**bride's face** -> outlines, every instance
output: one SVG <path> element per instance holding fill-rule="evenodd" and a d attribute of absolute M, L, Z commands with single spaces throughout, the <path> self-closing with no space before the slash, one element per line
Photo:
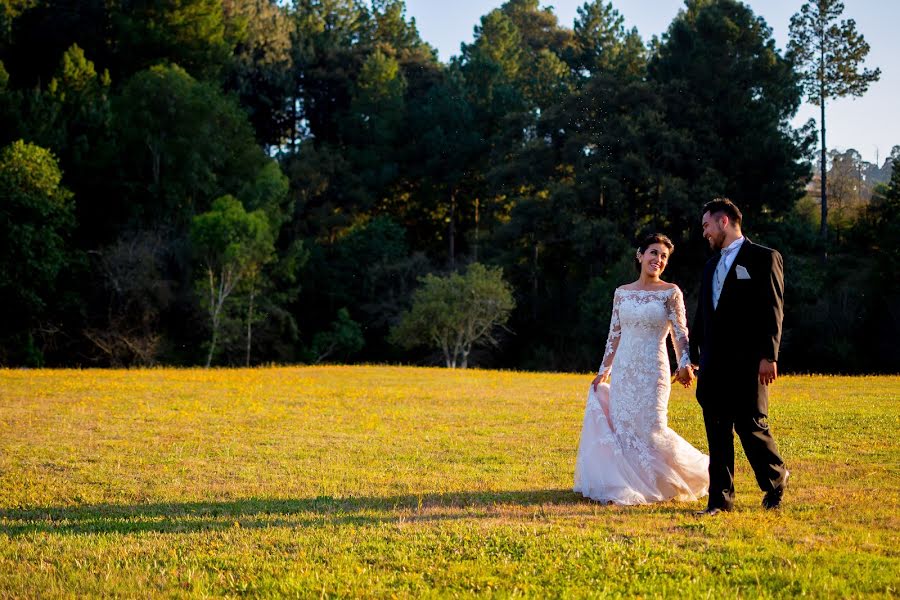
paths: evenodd
<path fill-rule="evenodd" d="M 643 253 L 640 260 L 642 272 L 651 277 L 660 277 L 665 269 L 669 258 L 670 252 L 668 248 L 663 244 L 659 243 L 653 243 Z"/>

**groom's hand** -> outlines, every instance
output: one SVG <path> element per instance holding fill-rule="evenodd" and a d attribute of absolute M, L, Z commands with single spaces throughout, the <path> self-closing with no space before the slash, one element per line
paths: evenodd
<path fill-rule="evenodd" d="M 675 376 L 675 380 L 682 384 L 685 388 L 689 388 L 695 378 L 693 372 L 690 367 L 685 367 L 678 370 Z"/>
<path fill-rule="evenodd" d="M 759 382 L 763 385 L 768 385 L 774 382 L 777 378 L 777 363 L 765 359 L 761 359 L 759 366 Z"/>

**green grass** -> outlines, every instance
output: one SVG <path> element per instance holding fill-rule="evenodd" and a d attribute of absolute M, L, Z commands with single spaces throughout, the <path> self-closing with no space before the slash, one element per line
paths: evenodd
<path fill-rule="evenodd" d="M 782 511 L 766 513 L 743 454 L 738 455 L 736 512 L 707 520 L 692 516 L 699 504 L 666 503 L 639 507 L 601 506 L 571 492 L 573 468 L 589 376 L 378 367 L 318 367 L 240 370 L 0 371 L 0 597 L 48 597 L 94 595 L 147 596 L 558 596 L 896 596 L 900 584 L 900 377 L 784 377 L 773 388 L 770 422 L 793 476 Z M 705 451 L 701 414 L 690 392 L 677 388 L 670 404 L 670 426 Z"/>

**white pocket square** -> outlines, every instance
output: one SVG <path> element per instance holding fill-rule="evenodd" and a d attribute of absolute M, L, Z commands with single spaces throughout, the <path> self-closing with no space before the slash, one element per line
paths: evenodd
<path fill-rule="evenodd" d="M 736 265 L 735 271 L 736 273 L 737 279 L 742 280 L 747 280 L 751 279 L 750 275 L 746 268 L 740 265 Z"/>

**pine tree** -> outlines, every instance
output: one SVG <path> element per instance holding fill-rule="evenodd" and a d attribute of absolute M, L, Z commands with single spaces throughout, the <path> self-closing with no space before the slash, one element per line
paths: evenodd
<path fill-rule="evenodd" d="M 811 103 L 820 107 L 821 115 L 820 131 L 821 137 L 821 235 L 823 242 L 827 241 L 827 226 L 828 208 L 826 188 L 826 137 L 825 112 L 828 99 L 849 96 L 862 96 L 867 90 L 869 85 L 880 79 L 880 68 L 859 70 L 870 49 L 869 45 L 858 31 L 854 19 L 839 20 L 844 10 L 844 4 L 839 0 L 810 0 L 792 17 L 790 27 L 789 55 L 800 72 L 805 91 Z"/>

